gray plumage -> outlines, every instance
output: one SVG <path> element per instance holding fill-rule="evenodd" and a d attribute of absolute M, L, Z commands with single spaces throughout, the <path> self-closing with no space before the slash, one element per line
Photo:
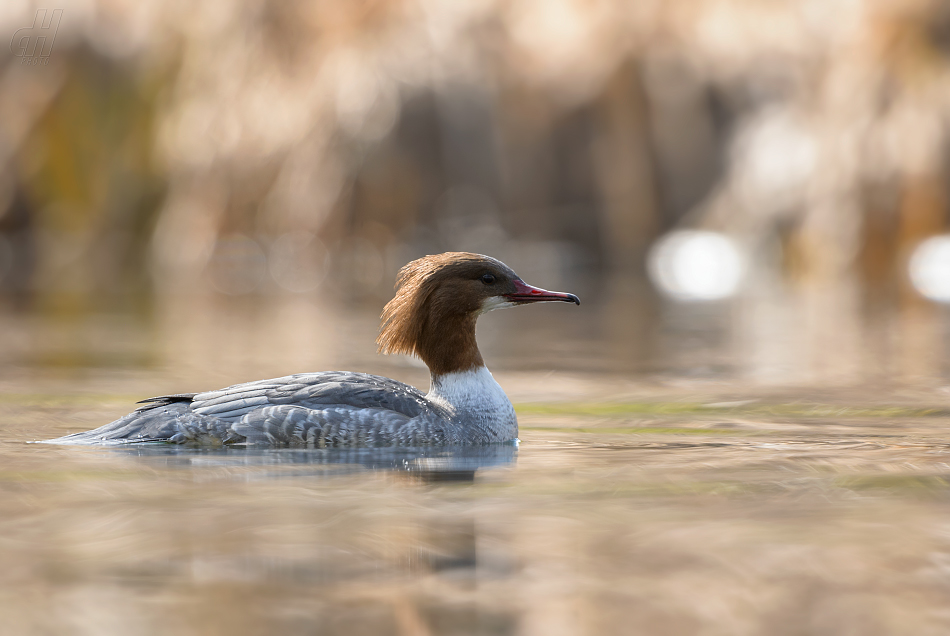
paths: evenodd
<path fill-rule="evenodd" d="M 216 444 L 238 443 L 319 447 L 359 446 L 409 446 L 461 444 L 486 441 L 485 432 L 476 427 L 471 430 L 449 409 L 430 400 L 414 387 L 380 376 L 350 372 L 323 372 L 301 374 L 241 384 L 219 390 L 195 394 L 182 394 L 149 398 L 135 411 L 98 429 L 54 439 L 51 443 L 74 444 L 115 444 L 158 441 L 177 443 Z"/>

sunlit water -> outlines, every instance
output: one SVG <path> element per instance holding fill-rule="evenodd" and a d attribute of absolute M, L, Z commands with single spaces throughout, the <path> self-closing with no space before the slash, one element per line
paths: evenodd
<path fill-rule="evenodd" d="M 77 419 L 107 419 L 125 408 L 118 397 L 7 395 L 0 406 L 4 424 L 0 449 L 0 623 L 8 634 L 777 634 L 937 634 L 950 629 L 946 600 L 950 582 L 950 448 L 946 434 L 950 412 L 916 406 L 863 407 L 756 399 L 723 403 L 695 390 L 676 400 L 619 404 L 521 404 L 522 444 L 464 451 L 400 450 L 193 449 L 155 445 L 125 448 L 75 448 L 24 443 L 75 429 Z"/>
<path fill-rule="evenodd" d="M 313 323 L 315 310 L 300 307 L 255 329 L 233 326 L 245 318 L 222 316 L 199 331 L 167 328 L 160 337 L 97 323 L 78 330 L 85 337 L 4 347 L 8 360 L 0 384 L 0 634 L 155 635 L 159 634 L 331 634 L 350 635 L 507 634 L 549 636 L 587 634 L 943 634 L 950 631 L 950 409 L 939 379 L 898 386 L 761 386 L 705 366 L 697 372 L 627 374 L 598 359 L 611 341 L 590 336 L 557 338 L 573 323 L 554 322 L 523 330 L 523 342 L 491 326 L 480 332 L 486 356 L 519 410 L 521 445 L 464 450 L 207 449 L 156 445 L 114 448 L 66 447 L 27 443 L 97 426 L 129 411 L 135 399 L 305 370 L 343 368 L 379 372 L 426 387 L 424 370 L 401 361 L 376 358 L 372 350 L 373 319 L 326 318 L 319 332 L 292 338 L 282 327 Z M 159 361 L 138 365 L 121 356 L 150 347 Z M 31 362 L 27 354 L 50 355 L 59 351 L 59 364 Z M 111 356 L 101 365 L 82 357 L 92 351 Z"/>

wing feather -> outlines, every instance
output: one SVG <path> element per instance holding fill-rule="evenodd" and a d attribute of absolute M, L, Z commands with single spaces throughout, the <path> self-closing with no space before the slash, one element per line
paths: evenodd
<path fill-rule="evenodd" d="M 212 403 L 203 402 L 196 404 L 193 403 L 193 411 L 200 414 L 207 415 L 212 415 L 223 418 L 232 417 L 237 413 L 243 414 L 258 407 L 271 404 L 270 398 L 266 395 L 251 397 L 242 397 L 241 393 L 230 399 L 223 397 L 219 398 Z"/>
<path fill-rule="evenodd" d="M 248 443 L 330 446 L 368 445 L 378 446 L 457 442 L 445 428 L 452 416 L 428 400 L 420 391 L 408 385 L 380 376 L 349 372 L 326 372 L 301 374 L 241 384 L 214 391 L 149 398 L 136 411 L 98 429 L 50 441 L 57 443 L 99 444 L 156 441 L 205 443 L 210 440 L 226 443 L 238 442 L 245 438 Z"/>
<path fill-rule="evenodd" d="M 229 421 L 236 421 L 257 410 L 271 406 L 296 406 L 320 410 L 333 406 L 361 409 L 376 409 L 392 411 L 406 417 L 415 417 L 433 408 L 422 393 L 413 387 L 390 379 L 368 374 L 349 372 L 325 372 L 300 374 L 273 379 L 241 384 L 219 390 L 196 394 L 191 405 L 194 413 L 212 416 Z"/>

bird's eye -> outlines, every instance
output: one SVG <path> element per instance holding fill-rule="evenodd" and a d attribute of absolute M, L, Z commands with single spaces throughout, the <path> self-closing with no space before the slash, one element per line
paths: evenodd
<path fill-rule="evenodd" d="M 494 284 L 496 279 L 495 279 L 494 275 L 490 274 L 484 274 L 481 278 L 481 280 L 484 284 L 489 285 Z"/>

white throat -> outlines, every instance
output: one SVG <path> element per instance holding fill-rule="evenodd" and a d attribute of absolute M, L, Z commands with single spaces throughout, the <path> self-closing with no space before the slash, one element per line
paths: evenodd
<path fill-rule="evenodd" d="M 517 438 L 517 420 L 512 404 L 486 367 L 481 366 L 472 370 L 433 376 L 428 399 L 448 409 L 462 424 L 471 424 L 476 429 L 484 431 L 488 438 L 479 441 L 510 441 Z"/>

